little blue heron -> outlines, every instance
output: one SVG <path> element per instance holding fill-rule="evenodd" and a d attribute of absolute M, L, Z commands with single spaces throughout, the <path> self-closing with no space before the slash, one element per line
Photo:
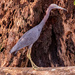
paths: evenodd
<path fill-rule="evenodd" d="M 10 53 L 16 52 L 22 48 L 28 46 L 28 49 L 27 56 L 31 63 L 33 69 L 37 69 L 39 67 L 35 65 L 31 58 L 31 49 L 33 45 L 37 40 L 39 37 L 43 27 L 45 24 L 49 16 L 51 10 L 54 9 L 60 9 L 67 10 L 63 8 L 58 6 L 59 5 L 53 4 L 51 4 L 47 9 L 46 14 L 40 23 L 31 29 L 26 32 L 19 40 L 16 44 L 10 51 Z"/>

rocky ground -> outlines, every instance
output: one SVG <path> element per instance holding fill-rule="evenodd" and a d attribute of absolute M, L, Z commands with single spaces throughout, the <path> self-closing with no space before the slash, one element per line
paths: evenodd
<path fill-rule="evenodd" d="M 10 67 L 4 67 L 0 68 L 0 75 L 75 75 L 75 66 L 73 67 L 62 67 L 52 68 L 48 67 L 42 68 L 42 67 L 37 70 L 33 70 L 32 68 L 24 68 Z"/>
<path fill-rule="evenodd" d="M 31 65 L 26 56 L 27 52 L 27 48 L 25 48 L 21 49 L 15 56 L 14 54 L 10 55 L 9 52 L 11 49 L 17 42 L 22 35 L 27 31 L 33 27 L 40 23 L 40 22 L 43 18 L 45 14 L 45 12 L 48 7 L 51 3 L 56 3 L 58 5 L 67 9 L 67 12 L 62 10 L 52 10 L 51 12 L 48 20 L 43 28 L 40 38 L 37 41 L 33 46 L 32 51 L 32 58 L 36 65 L 40 66 L 41 67 L 50 67 L 67 66 L 74 66 L 75 64 L 75 6 L 73 4 L 73 0 L 0 0 L 0 67 L 30 67 Z"/>

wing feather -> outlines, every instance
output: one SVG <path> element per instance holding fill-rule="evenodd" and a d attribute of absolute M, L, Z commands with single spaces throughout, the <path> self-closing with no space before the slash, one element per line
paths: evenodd
<path fill-rule="evenodd" d="M 12 52 L 17 51 L 24 47 L 29 46 L 35 42 L 38 38 L 39 37 L 38 34 L 38 28 L 35 27 L 31 29 L 24 34 L 18 41 L 15 46 L 11 49 L 10 53 L 14 53 Z"/>

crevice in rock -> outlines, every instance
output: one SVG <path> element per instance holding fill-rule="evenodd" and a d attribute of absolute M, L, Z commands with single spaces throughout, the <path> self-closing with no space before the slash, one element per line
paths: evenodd
<path fill-rule="evenodd" d="M 51 61 L 49 62 L 54 63 L 52 64 L 56 67 L 57 66 L 64 66 L 64 62 L 60 57 L 59 55 L 58 57 L 58 48 L 57 50 L 58 46 L 58 43 L 56 39 L 56 35 L 53 30 L 52 28 L 52 42 L 50 46 L 50 49 L 49 53 L 50 51 Z M 58 39 L 59 39 L 59 38 L 58 37 Z M 62 50 L 61 49 L 61 51 L 62 51 Z M 60 63 L 61 62 L 63 63 Z"/>
<path fill-rule="evenodd" d="M 54 63 L 53 64 L 56 64 L 58 62 L 57 58 L 58 60 L 57 51 L 57 43 L 55 34 L 52 28 L 52 42 L 50 46 L 50 50 L 49 50 L 51 57 L 52 60 L 50 60 Z M 56 65 L 54 65 L 54 66 L 55 66 Z"/>

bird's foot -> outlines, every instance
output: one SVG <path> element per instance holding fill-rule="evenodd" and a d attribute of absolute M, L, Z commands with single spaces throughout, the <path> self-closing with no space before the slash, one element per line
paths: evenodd
<path fill-rule="evenodd" d="M 38 70 L 40 68 L 38 66 L 34 65 L 31 67 L 35 70 Z"/>
<path fill-rule="evenodd" d="M 33 63 L 32 62 L 32 67 L 34 70 L 38 70 L 40 68 L 38 66 Z"/>

